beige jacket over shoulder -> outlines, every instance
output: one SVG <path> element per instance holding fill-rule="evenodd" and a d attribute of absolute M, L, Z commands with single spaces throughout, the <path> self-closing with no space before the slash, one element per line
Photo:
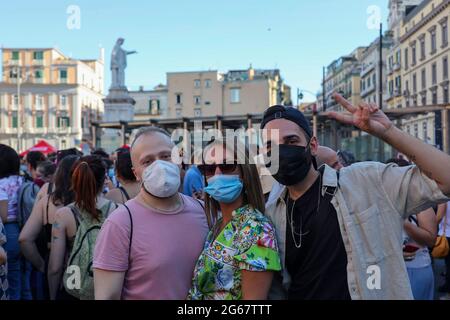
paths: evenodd
<path fill-rule="evenodd" d="M 336 210 L 348 259 L 347 271 L 349 292 L 353 300 L 386 299 L 413 299 L 409 281 L 402 253 L 402 231 L 404 219 L 431 207 L 435 204 L 450 200 L 441 191 L 435 181 L 430 179 L 415 166 L 401 167 L 373 162 L 364 162 L 341 169 L 339 179 L 339 186 L 331 202 Z M 275 280 L 270 295 L 272 299 L 283 299 L 290 284 L 290 278 L 285 266 L 286 228 L 286 209 L 285 198 L 287 190 L 284 186 L 271 195 L 266 207 L 266 213 L 275 225 L 283 268 L 281 280 Z M 329 187 L 336 187 L 338 184 L 336 171 L 326 165 L 324 172 L 322 194 Z"/>

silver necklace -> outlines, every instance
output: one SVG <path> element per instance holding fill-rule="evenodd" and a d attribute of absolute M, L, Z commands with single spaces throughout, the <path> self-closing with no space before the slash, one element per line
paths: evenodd
<path fill-rule="evenodd" d="M 296 232 L 293 217 L 293 213 L 296 203 L 298 199 L 296 200 L 295 200 L 290 211 L 290 216 L 289 214 L 287 215 L 289 226 L 290 224 L 291 230 L 291 235 L 294 242 L 295 248 L 300 249 L 302 245 L 302 237 L 307 235 L 311 232 L 309 231 L 302 233 L 302 219 L 302 215 L 300 215 L 300 232 Z M 321 195 L 322 177 L 320 173 L 319 172 L 320 181 L 319 188 L 318 201 L 317 206 L 316 213 L 318 213 L 320 205 Z M 300 237 L 298 242 L 297 243 L 296 236 Z M 288 205 L 290 198 L 288 194 L 288 196 Z"/>

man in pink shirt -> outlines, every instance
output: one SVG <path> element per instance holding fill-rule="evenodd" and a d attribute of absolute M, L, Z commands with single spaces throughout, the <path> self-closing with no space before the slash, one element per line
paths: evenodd
<path fill-rule="evenodd" d="M 132 300 L 178 300 L 185 299 L 190 288 L 195 264 L 202 250 L 208 230 L 207 221 L 202 204 L 198 201 L 177 192 L 180 186 L 180 168 L 171 162 L 171 155 L 173 144 L 168 133 L 163 130 L 153 127 L 142 129 L 137 135 L 131 149 L 133 169 L 137 178 L 142 184 L 142 190 L 135 199 L 130 200 L 126 204 L 130 211 L 124 206 L 120 206 L 105 222 L 97 239 L 93 262 L 96 299 L 103 300 L 125 299 Z"/>

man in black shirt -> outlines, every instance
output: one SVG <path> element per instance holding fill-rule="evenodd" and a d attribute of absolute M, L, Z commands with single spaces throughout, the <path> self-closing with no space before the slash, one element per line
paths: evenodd
<path fill-rule="evenodd" d="M 347 257 L 341 234 L 336 211 L 330 201 L 331 195 L 327 193 L 324 197 L 320 193 L 322 176 L 320 175 L 304 195 L 295 201 L 288 195 L 286 196 L 287 210 L 286 266 L 291 278 L 291 285 L 288 292 L 288 299 L 303 300 L 350 300 L 347 281 Z"/>
<path fill-rule="evenodd" d="M 348 125 L 352 125 L 386 142 L 403 154 L 407 154 L 417 165 L 403 168 L 373 162 L 363 163 L 343 169 L 339 174 L 326 165 L 322 173 L 315 163 L 318 147 L 318 142 L 303 114 L 297 109 L 280 106 L 271 107 L 265 112 L 261 126 L 268 153 L 277 154 L 276 145 L 279 152 L 277 171 L 270 174 L 284 187 L 268 199 L 266 211 L 276 229 L 283 269 L 280 275 L 276 275 L 270 298 L 282 299 L 287 297 L 293 299 L 412 299 L 412 293 L 403 259 L 402 246 L 400 242 L 403 220 L 409 216 L 435 204 L 448 201 L 450 193 L 450 156 L 397 129 L 385 114 L 376 105 L 363 103 L 355 107 L 336 93 L 333 98 L 346 109 L 348 113 L 329 112 L 329 116 Z"/>

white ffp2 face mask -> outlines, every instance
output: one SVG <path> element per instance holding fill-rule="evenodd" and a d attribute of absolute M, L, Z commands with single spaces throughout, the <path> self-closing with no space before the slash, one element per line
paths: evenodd
<path fill-rule="evenodd" d="M 175 195 L 178 191 L 181 183 L 180 172 L 180 168 L 175 164 L 171 162 L 159 160 L 156 160 L 149 166 L 144 170 L 143 177 L 143 186 L 148 193 L 157 197 L 162 198 L 168 198 Z"/>

